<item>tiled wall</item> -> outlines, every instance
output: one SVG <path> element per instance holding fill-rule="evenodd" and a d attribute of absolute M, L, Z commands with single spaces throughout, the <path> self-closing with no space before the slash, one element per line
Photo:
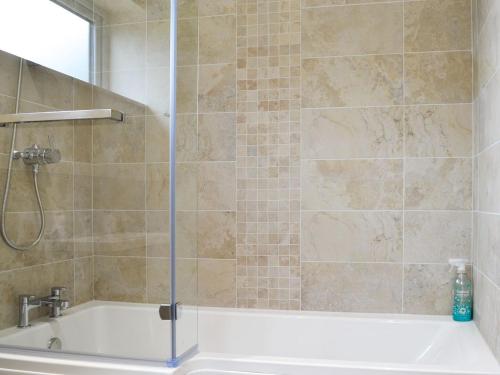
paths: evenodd
<path fill-rule="evenodd" d="M 301 210 L 302 309 L 313 310 L 450 314 L 450 278 L 447 262 L 450 257 L 471 257 L 472 162 L 471 158 L 472 116 L 471 107 L 472 77 L 470 0 L 436 0 L 380 2 L 376 1 L 305 1 L 302 10 L 302 27 Z"/>
<path fill-rule="evenodd" d="M 98 33 L 103 49 L 101 61 L 95 72 L 99 85 L 145 104 L 132 106 L 125 101 L 112 103 L 127 113 L 127 120 L 123 127 L 95 124 L 93 134 L 93 231 L 95 278 L 95 299 L 106 300 L 159 303 L 169 299 L 169 237 L 168 233 L 169 165 L 168 135 L 169 131 L 169 9 L 167 0 L 145 1 L 139 2 L 125 1 L 118 7 L 114 1 L 94 0 L 95 18 L 100 20 Z M 197 108 L 198 23 L 197 10 L 192 1 L 181 1 L 179 10 L 178 113 L 178 176 L 178 234 L 179 298 L 185 303 L 193 302 L 196 294 L 197 250 L 198 123 Z M 207 120 L 200 119 L 200 133 L 214 122 Z M 209 158 L 212 151 L 208 142 L 204 148 Z M 210 237 L 202 236 L 203 240 L 210 241 Z"/>
<path fill-rule="evenodd" d="M 500 148 L 500 134 L 499 113 L 500 75 L 498 71 L 500 64 L 497 51 L 500 45 L 500 33 L 498 20 L 500 19 L 500 3 L 493 1 L 474 1 L 474 21 L 475 63 L 474 67 L 475 97 L 474 105 L 475 121 L 475 151 L 474 155 L 475 169 L 474 228 L 474 279 L 475 289 L 474 318 L 486 340 L 496 355 L 500 360 L 500 275 L 499 220 L 500 208 L 497 197 L 500 191 L 498 175 Z"/>
<path fill-rule="evenodd" d="M 300 121 L 300 1 L 262 1 L 242 0 L 237 2 L 237 109 L 238 113 L 237 136 L 237 215 L 238 219 L 237 244 L 237 306 L 242 307 L 300 309 L 300 159 L 299 131 Z"/>
<path fill-rule="evenodd" d="M 197 291 L 201 305 L 319 310 L 448 314 L 450 306 L 449 257 L 471 256 L 472 209 L 472 68 L 469 0 L 363 1 L 302 0 L 188 0 L 180 2 L 178 102 L 178 288 L 183 302 L 192 302 Z M 94 106 L 119 108 L 128 114 L 126 125 L 97 124 L 92 128 L 81 125 L 73 128 L 75 143 L 83 142 L 87 147 L 74 147 L 75 188 L 86 192 L 75 200 L 75 254 L 84 254 L 88 271 L 94 266 L 95 299 L 158 303 L 168 298 L 168 50 L 168 1 L 134 2 L 134 15 L 114 10 L 99 30 L 118 45 L 125 34 L 132 46 L 113 49 L 100 67 L 112 89 L 141 100 L 144 106 L 94 88 L 89 96 Z M 100 0 L 95 8 L 114 4 Z"/>
<path fill-rule="evenodd" d="M 0 311 L 0 329 L 17 324 L 17 303 L 19 294 L 48 295 L 52 286 L 64 286 L 68 288 L 65 296 L 72 305 L 93 299 L 92 267 L 93 269 L 91 233 L 89 225 L 91 214 L 89 202 L 91 183 L 91 166 L 89 157 L 91 124 L 75 125 L 71 122 L 36 125 L 23 125 L 18 127 L 16 149 L 23 149 L 35 143 L 41 146 L 59 148 L 62 154 L 62 161 L 57 164 L 42 166 L 39 175 L 40 191 L 46 214 L 46 229 L 41 243 L 29 251 L 14 251 L 0 239 L 0 293 L 2 300 Z M 91 108 L 92 101 L 91 88 L 86 84 L 37 65 L 24 62 L 21 111 L 38 111 L 84 109 Z M 8 234 L 15 243 L 25 244 L 37 237 L 39 226 L 39 215 L 34 192 L 31 168 L 15 160 L 6 220 Z M 0 51 L 0 113 L 15 113 L 19 58 Z M 11 127 L 0 128 L 1 191 L 3 195 L 12 131 Z"/>
<path fill-rule="evenodd" d="M 179 83 L 178 202 L 180 289 L 190 298 L 198 288 L 199 302 L 204 305 L 318 310 L 450 314 L 450 276 L 447 263 L 449 257 L 471 257 L 472 207 L 472 104 L 471 7 L 470 0 L 363 1 L 233 0 L 182 2 L 179 23 Z M 105 227 L 102 239 L 94 233 L 94 240 L 114 243 L 96 252 L 96 298 L 156 302 L 168 296 L 167 209 L 167 123 L 164 116 L 166 96 L 153 95 L 156 101 L 148 102 L 149 79 L 146 72 L 146 104 L 162 110 L 145 109 L 145 140 L 131 128 L 121 133 L 94 133 L 94 158 L 100 153 L 98 144 L 121 144 L 101 162 L 94 159 L 94 201 L 104 206 L 94 207 L 94 230 Z M 147 35 L 134 39 L 146 53 L 146 67 L 166 58 Z M 106 178 L 124 176 L 119 195 L 109 182 L 99 183 L 99 174 Z M 138 144 L 144 147 L 145 157 L 131 160 L 126 152 Z M 151 28 L 159 16 L 148 6 L 146 28 Z M 100 201 L 100 185 L 107 191 Z"/>

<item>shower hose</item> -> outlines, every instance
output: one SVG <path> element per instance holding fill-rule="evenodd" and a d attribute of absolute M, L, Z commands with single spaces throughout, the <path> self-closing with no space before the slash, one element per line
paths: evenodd
<path fill-rule="evenodd" d="M 13 249 L 22 251 L 30 249 L 39 243 L 43 235 L 45 228 L 45 216 L 38 185 L 38 175 L 39 167 L 37 163 L 32 166 L 32 172 L 34 185 L 40 216 L 41 222 L 38 234 L 35 240 L 29 244 L 19 245 L 13 242 L 8 236 L 6 230 L 6 211 L 10 189 L 10 185 L 12 172 L 12 166 L 14 157 L 17 128 L 17 123 L 12 123 L 12 132 L 9 157 L 7 174 L 4 191 L 1 218 L 1 234 L 6 243 Z M 19 113 L 21 88 L 23 67 L 23 59 L 20 59 L 18 80 L 15 113 Z"/>

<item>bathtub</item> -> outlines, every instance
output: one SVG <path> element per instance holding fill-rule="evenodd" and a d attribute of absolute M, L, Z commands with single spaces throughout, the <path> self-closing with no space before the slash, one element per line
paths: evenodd
<path fill-rule="evenodd" d="M 313 375 L 444 375 L 448 374 L 487 375 L 500 375 L 500 368 L 478 331 L 474 323 L 456 323 L 447 317 L 436 317 L 376 314 L 351 314 L 223 309 L 217 308 L 183 309 L 178 331 L 184 340 L 179 341 L 180 350 L 187 350 L 198 336 L 199 352 L 176 369 L 167 368 L 165 362 L 169 352 L 169 322 L 159 320 L 156 305 L 103 302 L 94 301 L 71 309 L 64 316 L 54 320 L 41 319 L 34 322 L 33 327 L 26 329 L 11 328 L 0 332 L 0 374 L 125 374 L 220 375 L 224 374 Z M 32 349 L 47 349 L 47 343 L 51 337 L 61 338 L 63 350 L 72 354 L 51 351 L 40 352 Z M 141 358 L 137 360 L 124 359 L 128 357 Z M 198 319 L 198 328 L 193 324 Z"/>

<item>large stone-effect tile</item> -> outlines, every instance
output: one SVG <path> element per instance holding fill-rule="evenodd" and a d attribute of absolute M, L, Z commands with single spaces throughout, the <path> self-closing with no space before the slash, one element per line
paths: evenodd
<path fill-rule="evenodd" d="M 397 209 L 402 208 L 403 199 L 402 197 L 403 179 L 402 160 L 313 160 L 302 162 L 302 208 L 312 210 L 339 209 Z"/>
<path fill-rule="evenodd" d="M 146 258 L 120 257 L 106 257 L 96 256 L 94 259 L 94 286 L 95 298 L 98 300 L 122 301 L 131 302 L 146 302 Z"/>
<path fill-rule="evenodd" d="M 405 207 L 408 209 L 439 209 L 464 210 L 471 209 L 472 205 L 472 164 L 470 159 L 407 159 L 406 164 Z"/>
<path fill-rule="evenodd" d="M 387 108 L 338 109 L 302 109 L 301 130 L 301 158 L 326 159 L 371 158 L 380 157 L 401 157 L 403 153 L 403 109 L 396 107 Z"/>
<path fill-rule="evenodd" d="M 391 264 L 375 263 L 371 264 L 351 263 L 328 263 L 304 262 L 302 266 L 302 309 L 307 310 L 334 311 L 343 312 L 391 312 L 395 313 L 401 311 L 402 285 L 402 266 L 397 264 Z"/>
<path fill-rule="evenodd" d="M 403 248 L 403 235 L 402 214 L 398 212 L 302 212 L 302 248 L 301 259 L 307 261 L 326 261 L 347 262 L 351 261 L 364 262 L 394 262 L 401 261 Z"/>
<path fill-rule="evenodd" d="M 405 55 L 405 104 L 430 104 L 453 103 L 467 103 L 472 101 L 472 57 L 470 52 L 442 52 L 440 53 L 427 53 L 409 54 Z"/>
<path fill-rule="evenodd" d="M 376 56 L 362 56 L 306 59 L 302 59 L 302 106 L 308 108 L 358 106 L 369 106 L 401 104 L 403 91 L 402 79 L 403 71 L 403 59 L 401 55 L 380 55 Z"/>
<path fill-rule="evenodd" d="M 378 4 L 370 6 L 317 8 L 304 9 L 302 13 L 302 57 L 309 57 L 372 54 L 379 54 L 402 53 L 403 21 L 402 15 L 403 9 L 402 4 Z"/>
<path fill-rule="evenodd" d="M 471 5 L 470 0 L 428 0 L 424 1 L 410 1 L 405 4 L 405 13 L 404 17 L 405 33 L 405 52 L 437 51 L 454 50 L 466 50 L 471 49 Z"/>

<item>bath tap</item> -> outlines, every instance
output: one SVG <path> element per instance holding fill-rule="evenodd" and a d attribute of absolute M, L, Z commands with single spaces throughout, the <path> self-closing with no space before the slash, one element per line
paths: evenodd
<path fill-rule="evenodd" d="M 38 298 L 32 295 L 19 295 L 19 313 L 18 328 L 25 328 L 30 326 L 29 319 L 29 311 L 40 306 L 49 306 L 49 318 L 56 318 L 62 315 L 62 311 L 67 309 L 69 306 L 69 301 L 61 299 L 61 293 L 67 289 L 64 287 L 52 287 L 50 296 Z"/>

